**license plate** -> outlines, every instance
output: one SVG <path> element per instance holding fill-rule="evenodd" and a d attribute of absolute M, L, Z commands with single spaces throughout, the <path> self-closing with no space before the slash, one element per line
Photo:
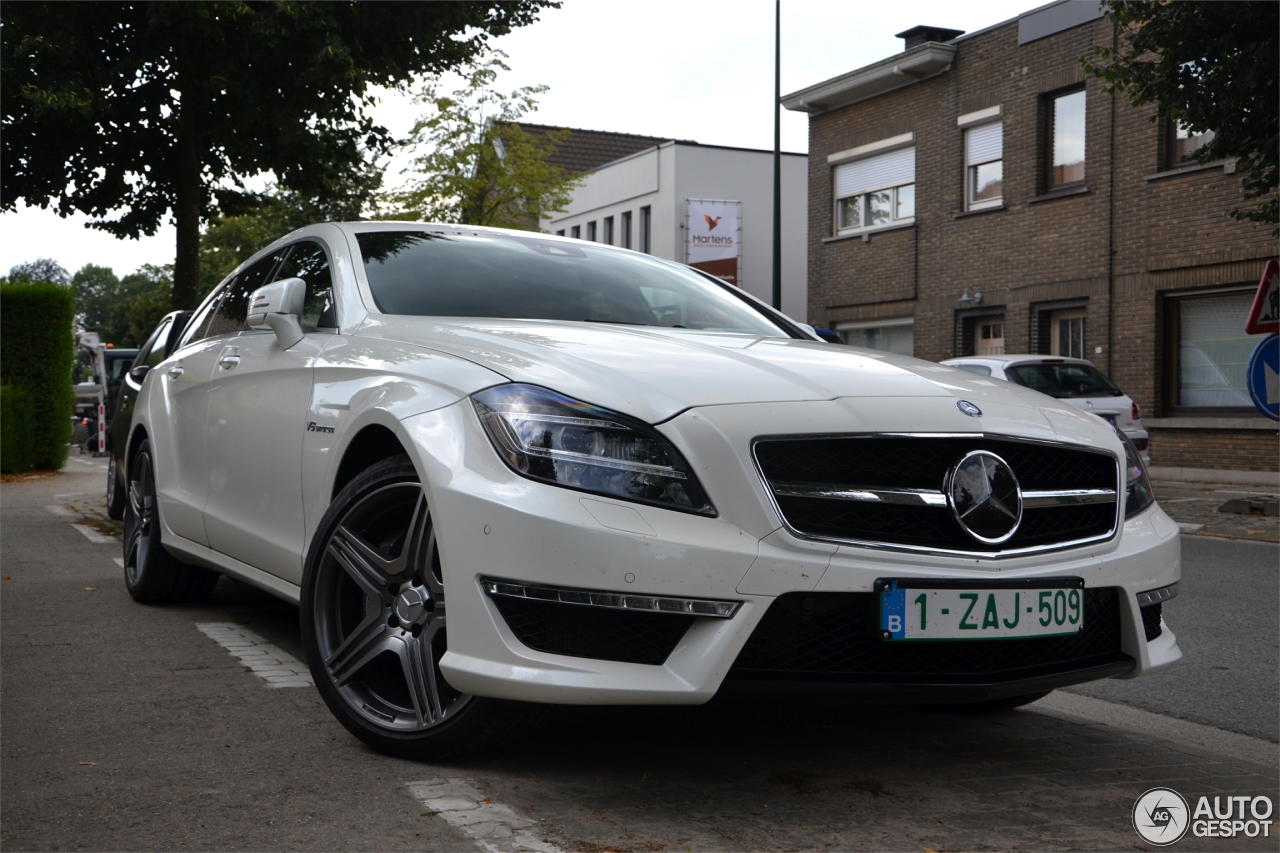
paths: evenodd
<path fill-rule="evenodd" d="M 1103 417 L 1112 427 L 1116 426 L 1116 415 L 1103 415 Z"/>
<path fill-rule="evenodd" d="M 1082 580 L 1074 578 L 1059 578 L 1025 583 L 983 584 L 942 581 L 886 580 L 877 583 L 880 593 L 880 623 L 883 639 L 893 641 L 966 640 L 989 640 L 1070 635 L 1078 633 L 1084 625 L 1084 593 Z"/>

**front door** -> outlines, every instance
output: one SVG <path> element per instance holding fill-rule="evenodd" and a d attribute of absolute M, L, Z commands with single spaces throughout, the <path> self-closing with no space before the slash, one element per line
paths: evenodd
<path fill-rule="evenodd" d="M 301 486 L 302 446 L 312 386 L 313 363 L 328 336 L 309 335 L 287 351 L 281 349 L 273 332 L 251 331 L 225 341 L 214 373 L 208 427 L 209 492 L 204 515 L 210 547 L 226 555 L 294 583 L 301 582 L 304 531 Z"/>
<path fill-rule="evenodd" d="M 1004 355 L 1004 319 L 1002 315 L 977 319 L 975 341 L 976 355 L 981 356 Z"/>

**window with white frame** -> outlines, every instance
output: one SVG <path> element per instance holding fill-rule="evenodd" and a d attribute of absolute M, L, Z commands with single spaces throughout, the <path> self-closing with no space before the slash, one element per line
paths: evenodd
<path fill-rule="evenodd" d="M 915 148 L 910 146 L 838 165 L 834 171 L 836 203 L 836 229 L 839 234 L 912 222 L 914 218 L 915 196 Z"/>
<path fill-rule="evenodd" d="M 836 333 L 846 345 L 869 349 L 878 350 L 909 356 L 914 355 L 914 322 L 912 318 L 899 318 L 894 319 L 836 323 Z"/>
<path fill-rule="evenodd" d="M 965 129 L 966 189 L 966 200 L 969 209 L 981 209 L 1000 205 L 1002 201 L 1002 121 L 995 121 Z"/>

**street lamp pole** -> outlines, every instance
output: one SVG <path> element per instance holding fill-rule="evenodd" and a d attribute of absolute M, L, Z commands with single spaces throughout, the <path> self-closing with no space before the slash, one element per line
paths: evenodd
<path fill-rule="evenodd" d="M 775 95 L 773 104 L 774 113 L 773 207 L 772 301 L 774 309 L 781 310 L 782 295 L 781 250 L 781 207 L 780 142 L 780 0 L 776 0 L 775 25 Z"/>

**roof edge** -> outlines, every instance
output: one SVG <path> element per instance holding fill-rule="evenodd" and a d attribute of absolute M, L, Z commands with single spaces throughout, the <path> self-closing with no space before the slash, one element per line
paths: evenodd
<path fill-rule="evenodd" d="M 845 106 L 934 77 L 950 69 L 957 47 L 950 43 L 928 42 L 897 55 L 784 96 L 780 102 L 788 110 L 814 114 Z"/>

